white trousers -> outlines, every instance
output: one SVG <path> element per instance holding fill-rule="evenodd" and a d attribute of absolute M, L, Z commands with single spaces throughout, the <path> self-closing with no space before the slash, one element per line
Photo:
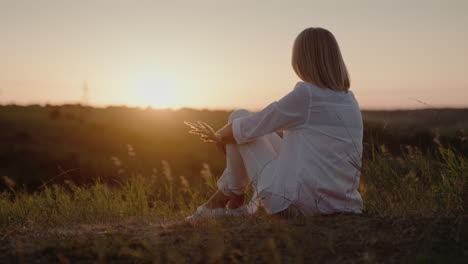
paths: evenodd
<path fill-rule="evenodd" d="M 282 138 L 277 133 L 272 133 L 267 135 L 259 137 L 250 142 L 242 144 L 226 144 L 226 152 L 227 166 L 217 183 L 218 188 L 226 195 L 229 195 L 233 193 L 239 195 L 244 193 L 248 185 L 252 184 L 255 189 L 256 184 L 261 176 L 261 172 L 267 163 L 275 159 L 279 154 Z M 244 109 L 233 111 L 229 118 L 229 122 L 231 122 L 236 118 L 248 116 L 253 114 Z"/>

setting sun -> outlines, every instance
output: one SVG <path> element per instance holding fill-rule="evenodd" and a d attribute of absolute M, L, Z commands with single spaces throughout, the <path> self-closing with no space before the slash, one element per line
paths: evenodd
<path fill-rule="evenodd" d="M 166 75 L 159 74 L 161 75 L 148 76 L 135 80 L 134 88 L 135 90 L 135 97 L 134 102 L 136 105 L 144 107 L 149 106 L 156 108 L 174 108 L 179 106 L 178 97 L 179 89 L 181 89 L 180 82 L 175 79 L 170 78 Z"/>

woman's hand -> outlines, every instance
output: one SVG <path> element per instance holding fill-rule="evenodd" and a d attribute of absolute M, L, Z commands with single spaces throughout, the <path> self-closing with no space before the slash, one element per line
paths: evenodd
<path fill-rule="evenodd" d="M 283 130 L 279 130 L 275 132 L 277 133 L 276 134 L 280 136 L 282 139 L 284 135 L 284 131 Z"/>
<path fill-rule="evenodd" d="M 229 123 L 219 130 L 216 133 L 213 128 L 204 122 L 200 121 L 196 123 L 186 121 L 183 123 L 190 127 L 189 133 L 199 135 L 202 141 L 207 142 L 215 142 L 218 150 L 226 155 L 226 144 L 236 144 L 235 140 L 233 136 L 232 125 Z"/>
<path fill-rule="evenodd" d="M 233 132 L 232 124 L 230 123 L 227 124 L 216 132 L 222 142 L 226 144 L 237 144 L 234 137 Z"/>

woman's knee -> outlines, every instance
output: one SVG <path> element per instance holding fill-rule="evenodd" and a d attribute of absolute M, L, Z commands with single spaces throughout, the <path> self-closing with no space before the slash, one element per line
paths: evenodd
<path fill-rule="evenodd" d="M 248 110 L 244 109 L 239 109 L 234 111 L 230 114 L 229 118 L 229 122 L 232 122 L 234 119 L 247 116 L 251 114 Z"/>

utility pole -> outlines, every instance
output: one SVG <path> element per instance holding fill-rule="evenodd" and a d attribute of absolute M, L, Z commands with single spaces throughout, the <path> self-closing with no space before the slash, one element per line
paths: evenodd
<path fill-rule="evenodd" d="M 81 102 L 83 106 L 84 104 L 84 106 L 89 104 L 89 90 L 88 83 L 86 80 L 83 82 L 82 93 L 82 97 Z"/>

